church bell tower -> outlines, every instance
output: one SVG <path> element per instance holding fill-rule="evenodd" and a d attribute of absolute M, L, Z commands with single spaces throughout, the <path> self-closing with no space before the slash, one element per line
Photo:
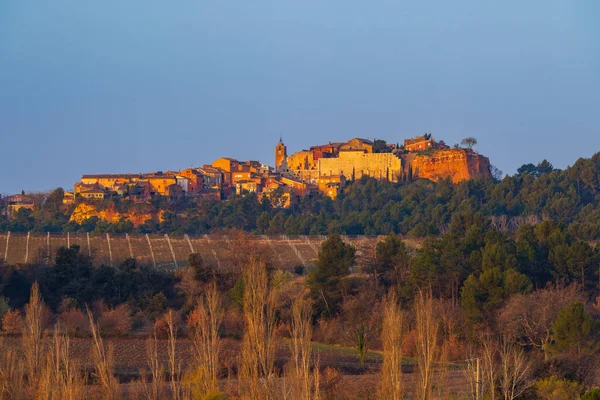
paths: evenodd
<path fill-rule="evenodd" d="M 284 144 L 281 137 L 275 149 L 275 164 L 276 172 L 282 172 L 282 167 L 287 157 L 287 148 Z"/>

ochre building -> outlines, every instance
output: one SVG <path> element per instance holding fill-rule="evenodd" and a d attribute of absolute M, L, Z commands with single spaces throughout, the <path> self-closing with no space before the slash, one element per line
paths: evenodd
<path fill-rule="evenodd" d="M 364 176 L 368 176 L 381 180 L 388 180 L 394 182 L 398 181 L 402 171 L 401 159 L 392 153 L 367 153 L 362 150 L 356 151 L 340 151 L 338 158 L 322 158 L 318 160 L 319 165 L 318 168 L 320 177 L 343 175 L 349 179 L 359 179 Z"/>

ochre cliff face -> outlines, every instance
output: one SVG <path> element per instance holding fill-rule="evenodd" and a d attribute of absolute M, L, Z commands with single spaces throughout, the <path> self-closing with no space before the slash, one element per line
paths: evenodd
<path fill-rule="evenodd" d="M 92 217 L 98 217 L 98 219 L 113 223 L 119 222 L 122 217 L 131 222 L 136 226 L 143 224 L 147 220 L 157 216 L 160 223 L 163 219 L 162 216 L 163 212 L 162 210 L 156 215 L 148 213 L 119 213 L 111 207 L 100 211 L 97 211 L 95 206 L 83 203 L 79 203 L 71 215 L 70 220 L 79 224 L 80 224 L 85 220 Z"/>
<path fill-rule="evenodd" d="M 410 163 L 412 170 L 412 179 L 422 178 L 436 182 L 440 179 L 450 177 L 454 183 L 478 177 L 491 178 L 489 159 L 472 151 L 463 149 L 450 149 L 436 151 L 429 154 L 417 154 Z"/>

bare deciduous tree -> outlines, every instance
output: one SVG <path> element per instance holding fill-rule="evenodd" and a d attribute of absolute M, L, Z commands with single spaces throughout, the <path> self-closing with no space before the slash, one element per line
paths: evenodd
<path fill-rule="evenodd" d="M 244 317 L 246 329 L 242 342 L 241 360 L 239 373 L 241 386 L 246 397 L 252 400 L 261 400 L 273 398 L 274 368 L 276 341 L 275 335 L 276 317 L 277 293 L 269 287 L 268 275 L 266 266 L 257 256 L 252 256 L 243 271 L 244 293 Z"/>
<path fill-rule="evenodd" d="M 402 376 L 402 349 L 403 327 L 403 313 L 398 303 L 398 299 L 395 292 L 391 291 L 386 297 L 384 301 L 383 312 L 384 310 L 381 339 L 383 348 L 383 361 L 381 373 L 381 394 L 382 398 L 393 400 L 401 399 L 403 395 Z"/>
<path fill-rule="evenodd" d="M 478 355 L 472 353 L 462 366 L 462 371 L 467 382 L 469 391 L 468 392 L 468 398 L 472 400 L 479 400 L 479 394 L 480 386 L 478 366 L 479 360 Z"/>
<path fill-rule="evenodd" d="M 432 398 L 433 378 L 434 366 L 438 357 L 438 322 L 434 316 L 435 312 L 434 301 L 430 294 L 420 291 L 415 298 L 415 316 L 416 324 L 415 328 L 416 338 L 416 351 L 419 375 L 419 381 L 417 389 L 418 397 L 422 399 L 427 400 Z"/>
<path fill-rule="evenodd" d="M 169 309 L 166 314 L 166 318 L 168 342 L 168 358 L 170 378 L 171 398 L 174 400 L 178 400 L 182 398 L 181 386 L 177 384 L 177 378 L 181 376 L 181 365 L 177 361 L 176 356 L 177 334 L 175 314 L 173 310 Z"/>
<path fill-rule="evenodd" d="M 219 330 L 221 326 L 224 315 L 221 298 L 215 283 L 212 283 L 208 288 L 204 297 L 199 302 L 194 312 L 196 313 L 197 323 L 192 329 L 192 339 L 196 354 L 198 365 L 204 372 L 205 376 L 202 389 L 204 393 L 218 390 L 218 384 L 217 380 L 220 364 L 220 353 L 221 343 L 219 335 Z"/>
<path fill-rule="evenodd" d="M 312 312 L 312 307 L 310 302 L 302 295 L 298 295 L 292 306 L 292 319 L 290 328 L 292 357 L 290 361 L 288 377 L 290 384 L 290 399 L 297 400 L 312 400 L 318 398 L 318 382 L 314 382 L 316 377 L 318 380 L 318 365 L 315 364 L 314 369 L 317 375 L 311 374 L 310 368 L 311 366 Z"/>
<path fill-rule="evenodd" d="M 498 345 L 495 339 L 488 333 L 482 335 L 481 339 L 480 356 L 480 365 L 481 393 L 487 393 L 490 400 L 495 400 L 496 396 L 496 383 L 498 371 L 497 364 L 497 359 Z"/>
<path fill-rule="evenodd" d="M 44 351 L 43 346 L 43 322 L 45 310 L 45 306 L 39 291 L 39 285 L 36 281 L 31 288 L 29 303 L 25 307 L 25 316 L 22 334 L 22 340 L 23 352 L 28 380 L 31 387 L 34 387 L 42 365 L 42 355 Z"/>
<path fill-rule="evenodd" d="M 144 393 L 147 400 L 160 400 L 163 396 L 164 372 L 164 367 L 159 363 L 157 330 L 154 328 L 152 337 L 146 339 L 147 362 L 150 372 L 151 382 L 148 383 L 144 373 L 142 376 L 144 387 Z"/>
<path fill-rule="evenodd" d="M 71 400 L 82 399 L 85 393 L 84 388 L 84 381 L 80 372 L 78 364 L 72 358 L 70 352 L 70 342 L 69 337 L 60 333 L 60 328 L 56 325 L 54 333 L 53 339 L 40 372 L 36 393 L 36 399 L 40 400 L 45 399 L 51 400 L 56 399 L 62 399 Z"/>
<path fill-rule="evenodd" d="M 13 349 L 4 345 L 4 341 L 0 337 L 0 400 L 17 399 L 23 398 L 24 387 L 23 383 L 24 365 L 20 357 L 18 357 L 17 352 Z"/>
<path fill-rule="evenodd" d="M 581 287 L 574 284 L 567 286 L 563 283 L 558 282 L 543 289 L 534 291 L 530 294 L 513 296 L 502 310 L 499 316 L 499 325 L 502 329 L 504 335 L 511 340 L 515 341 L 524 346 L 531 346 L 538 349 L 543 349 L 552 339 L 551 325 L 556 319 L 560 310 L 573 301 L 582 300 Z"/>
<path fill-rule="evenodd" d="M 505 400 L 513 400 L 520 397 L 528 389 L 532 386 L 534 382 L 529 376 L 530 370 L 530 365 L 522 349 L 515 347 L 507 341 L 503 341 L 499 351 L 499 388 Z"/>
<path fill-rule="evenodd" d="M 114 371 L 114 353 L 112 345 L 109 345 L 106 351 L 102 338 L 100 334 L 98 325 L 94 321 L 92 313 L 88 307 L 87 312 L 93 341 L 92 346 L 92 357 L 98 382 L 102 388 L 102 391 L 105 398 L 110 400 L 119 398 L 118 383 L 113 373 Z"/>

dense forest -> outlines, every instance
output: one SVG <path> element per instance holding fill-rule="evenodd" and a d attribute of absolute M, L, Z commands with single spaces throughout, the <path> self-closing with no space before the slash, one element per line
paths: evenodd
<path fill-rule="evenodd" d="M 80 232 L 201 234 L 220 229 L 236 229 L 262 234 L 311 235 L 319 234 L 374 235 L 394 233 L 414 237 L 445 234 L 454 214 L 481 214 L 499 230 L 513 232 L 524 222 L 535 224 L 543 220 L 550 220 L 564 224 L 571 235 L 583 240 L 597 240 L 600 236 L 600 152 L 589 159 L 580 159 L 572 166 L 564 170 L 555 169 L 546 161 L 523 165 L 515 175 L 498 180 L 470 180 L 455 184 L 443 179 L 437 183 L 421 180 L 410 183 L 393 184 L 365 178 L 349 184 L 336 199 L 315 195 L 302 198 L 289 209 L 273 208 L 269 202 L 254 195 L 232 196 L 226 201 L 204 201 L 188 197 L 174 202 L 159 198 L 140 205 L 124 199 L 109 199 L 101 203 L 94 203 L 98 210 L 110 208 L 120 212 L 156 213 L 164 209 L 163 220 L 151 219 L 136 227 L 125 219 L 114 224 L 92 217 L 79 224 L 68 221 L 74 206 L 62 206 L 62 190 L 58 189 L 47 197 L 36 211 L 20 210 L 13 218 L 0 220 L 0 230 L 18 232 Z"/>

